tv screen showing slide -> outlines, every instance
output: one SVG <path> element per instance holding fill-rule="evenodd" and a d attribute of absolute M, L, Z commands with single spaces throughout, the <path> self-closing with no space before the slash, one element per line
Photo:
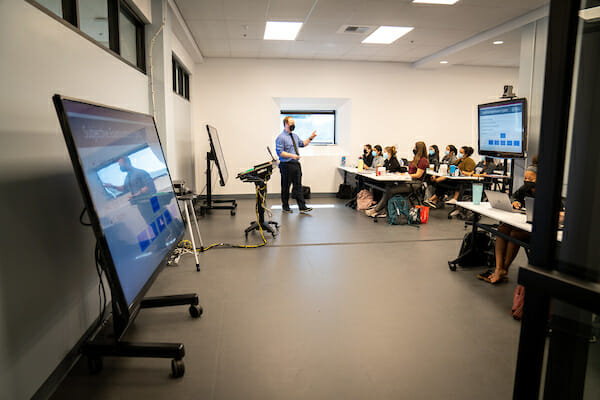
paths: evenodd
<path fill-rule="evenodd" d="M 228 179 L 228 172 L 226 166 L 225 160 L 220 142 L 218 133 L 216 128 L 210 125 L 206 125 L 212 152 L 219 173 L 220 183 L 221 186 L 225 186 Z"/>
<path fill-rule="evenodd" d="M 68 147 L 96 235 L 100 243 L 105 239 L 109 254 L 104 254 L 105 262 L 112 263 L 127 307 L 132 305 L 184 232 L 183 220 L 174 194 L 171 180 L 152 116 L 91 104 L 81 101 L 62 98 L 57 95 L 54 99 Z"/>
<path fill-rule="evenodd" d="M 522 158 L 526 156 L 526 147 L 527 141 L 526 128 L 527 112 L 525 99 L 516 99 L 500 102 L 478 105 L 479 154 L 495 157 L 510 158 Z"/>
<path fill-rule="evenodd" d="M 295 124 L 295 128 L 294 132 L 303 141 L 309 138 L 313 131 L 317 130 L 317 135 L 310 145 L 327 145 L 336 143 L 336 116 L 335 111 L 316 111 L 312 112 L 286 111 L 281 111 L 280 118 L 280 126 L 283 130 L 283 119 L 287 116 L 293 117 Z"/>

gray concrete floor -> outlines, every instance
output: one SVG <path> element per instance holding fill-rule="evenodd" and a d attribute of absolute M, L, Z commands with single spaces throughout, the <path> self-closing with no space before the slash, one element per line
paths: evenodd
<path fill-rule="evenodd" d="M 170 361 L 157 359 L 104 359 L 104 371 L 91 377 L 82 358 L 56 392 L 54 399 L 355 399 L 511 399 L 520 325 L 509 316 L 518 265 L 526 263 L 522 251 L 510 272 L 508 285 L 492 286 L 475 278 L 481 267 L 450 272 L 446 262 L 456 256 L 465 231 L 464 222 L 446 219 L 446 211 L 432 211 L 430 222 L 419 229 L 407 226 L 390 226 L 383 222 L 375 224 L 365 215 L 343 206 L 343 202 L 333 198 L 316 198 L 312 204 L 335 204 L 334 208 L 315 209 L 311 215 L 273 213 L 273 219 L 281 222 L 280 234 L 274 239 L 267 237 L 270 246 L 257 249 L 214 249 L 200 255 L 202 272 L 196 272 L 192 256 L 186 256 L 178 266 L 165 269 L 149 292 L 153 295 L 198 292 L 205 313 L 199 320 L 190 319 L 185 308 L 142 310 L 125 339 L 133 341 L 184 342 L 186 373 L 182 379 L 169 379 Z M 242 200 L 236 217 L 223 210 L 199 219 L 205 244 L 212 242 L 244 243 L 243 230 L 253 218 L 253 200 Z M 260 242 L 256 234 L 248 241 Z"/>

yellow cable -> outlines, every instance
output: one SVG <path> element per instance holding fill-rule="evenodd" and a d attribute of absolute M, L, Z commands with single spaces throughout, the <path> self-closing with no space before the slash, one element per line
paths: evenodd
<path fill-rule="evenodd" d="M 214 243 L 200 249 L 195 249 L 196 251 L 203 252 L 213 248 L 219 247 L 223 247 L 228 246 L 232 248 L 257 248 L 265 246 L 267 243 L 262 227 L 260 223 L 260 217 L 258 211 L 258 207 L 255 207 L 256 215 L 256 219 L 263 242 L 259 244 L 255 245 L 231 245 L 224 243 Z M 193 246 L 189 240 L 183 240 L 178 243 L 178 247 L 182 247 L 187 249 L 192 250 Z M 256 198 L 258 201 L 259 195 L 262 200 L 262 207 L 265 208 L 266 204 L 266 196 L 261 195 L 259 191 L 258 187 L 256 187 Z M 265 180 L 268 180 L 268 176 Z"/>

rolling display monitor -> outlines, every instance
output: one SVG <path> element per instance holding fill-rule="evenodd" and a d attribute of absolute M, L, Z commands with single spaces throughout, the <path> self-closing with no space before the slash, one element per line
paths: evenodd
<path fill-rule="evenodd" d="M 522 158 L 526 157 L 527 129 L 526 123 L 527 119 L 527 104 L 525 99 L 515 99 L 500 102 L 484 104 L 478 106 L 478 126 L 479 154 L 488 156 L 506 158 Z"/>
<path fill-rule="evenodd" d="M 221 186 L 225 186 L 228 179 L 228 173 L 222 149 L 220 143 L 218 133 L 216 128 L 210 125 L 206 125 L 207 130 L 212 154 L 217 167 L 219 173 L 220 183 Z"/>
<path fill-rule="evenodd" d="M 96 237 L 103 251 L 107 274 L 113 295 L 122 307 L 129 308 L 137 301 L 149 286 L 165 259 L 184 232 L 184 225 L 174 193 L 170 176 L 152 116 L 92 104 L 55 95 L 54 101 L 68 148 Z"/>

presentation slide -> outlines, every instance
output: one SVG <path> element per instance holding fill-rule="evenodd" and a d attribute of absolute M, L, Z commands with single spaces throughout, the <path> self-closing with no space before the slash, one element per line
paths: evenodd
<path fill-rule="evenodd" d="M 311 144 L 335 144 L 335 113 L 329 113 L 297 114 L 291 114 L 281 114 L 280 121 L 281 125 L 279 126 L 283 127 L 283 119 L 287 116 L 294 118 L 296 128 L 295 128 L 294 133 L 298 135 L 301 140 L 307 140 L 313 131 L 317 130 L 317 136 Z"/>
<path fill-rule="evenodd" d="M 514 103 L 495 106 L 483 107 L 479 109 L 479 137 L 480 151 L 489 151 L 503 153 L 509 153 L 520 154 L 523 150 L 523 103 Z"/>

